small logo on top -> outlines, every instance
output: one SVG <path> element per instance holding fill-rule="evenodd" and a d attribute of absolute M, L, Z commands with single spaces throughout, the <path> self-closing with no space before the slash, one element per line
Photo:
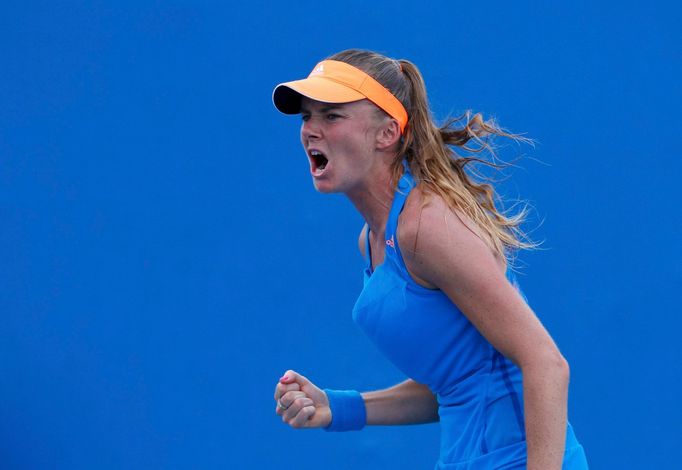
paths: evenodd
<path fill-rule="evenodd" d="M 386 240 L 386 244 L 395 250 L 395 246 L 394 237 L 393 234 L 390 239 Z"/>

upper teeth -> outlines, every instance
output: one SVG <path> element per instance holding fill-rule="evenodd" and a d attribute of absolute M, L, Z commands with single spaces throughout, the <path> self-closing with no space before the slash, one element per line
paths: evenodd
<path fill-rule="evenodd" d="M 311 153 L 311 155 L 315 156 L 322 155 L 321 152 L 314 150 L 312 150 Z"/>

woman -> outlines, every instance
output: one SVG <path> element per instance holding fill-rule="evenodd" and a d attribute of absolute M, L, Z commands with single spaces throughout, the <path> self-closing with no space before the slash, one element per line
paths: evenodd
<path fill-rule="evenodd" d="M 364 287 L 353 310 L 353 319 L 409 379 L 386 390 L 364 392 L 320 389 L 301 374 L 288 370 L 275 387 L 276 412 L 294 428 L 321 427 L 328 431 L 359 430 L 368 424 L 383 425 L 441 422 L 441 447 L 436 469 L 522 468 L 547 470 L 588 468 L 584 453 L 567 419 L 568 364 L 516 286 L 508 260 L 514 250 L 537 246 L 525 240 L 519 227 L 526 211 L 509 218 L 497 210 L 492 186 L 477 182 L 464 170 L 467 164 L 480 159 L 458 156 L 453 147 L 471 151 L 466 143 L 478 143 L 477 151 L 491 150 L 484 136 L 497 135 L 524 140 L 482 120 L 480 115 L 468 116 L 464 127 L 456 130 L 454 120 L 439 128 L 432 121 L 423 79 L 416 66 L 407 60 L 394 60 L 369 51 L 347 50 L 319 63 L 306 79 L 280 84 L 274 89 L 273 102 L 285 114 L 302 114 L 301 140 L 309 159 L 314 186 L 322 193 L 343 192 L 366 220 L 359 239 L 360 252 L 367 255 Z"/>

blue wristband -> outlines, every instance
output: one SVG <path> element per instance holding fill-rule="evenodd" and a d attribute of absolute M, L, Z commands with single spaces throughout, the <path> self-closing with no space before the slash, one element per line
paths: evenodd
<path fill-rule="evenodd" d="M 327 427 L 323 428 L 326 431 L 346 431 L 361 430 L 366 424 L 366 409 L 364 400 L 359 392 L 354 390 L 339 390 L 323 389 L 327 395 L 332 416 L 332 421 Z"/>

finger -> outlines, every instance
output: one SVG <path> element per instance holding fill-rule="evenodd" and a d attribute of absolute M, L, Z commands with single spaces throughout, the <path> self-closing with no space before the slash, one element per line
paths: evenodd
<path fill-rule="evenodd" d="M 274 396 L 275 400 L 281 398 L 286 392 L 291 391 L 300 390 L 300 386 L 298 383 L 294 383 L 286 384 L 278 383 L 276 387 Z"/>
<path fill-rule="evenodd" d="M 279 402 L 284 408 L 278 406 L 280 413 L 283 417 L 287 416 L 289 417 L 293 417 L 298 409 L 295 405 L 297 399 L 302 398 L 308 398 L 303 392 L 297 391 L 287 392 L 279 401 Z"/>
<path fill-rule="evenodd" d="M 294 383 L 286 384 L 278 383 L 276 387 L 274 397 L 275 401 L 281 398 L 286 392 L 294 390 L 300 390 L 300 386 L 298 383 Z"/>
<path fill-rule="evenodd" d="M 289 408 L 283 412 L 283 421 L 286 422 L 291 423 L 305 406 L 312 406 L 314 405 L 313 401 L 309 398 L 304 396 L 296 398 Z"/>
<path fill-rule="evenodd" d="M 301 397 L 306 397 L 305 393 L 300 391 L 288 391 L 277 400 L 276 413 L 279 415 L 283 415 L 286 410 L 292 405 L 296 398 Z"/>
<path fill-rule="evenodd" d="M 307 405 L 302 408 L 296 416 L 290 423 L 291 426 L 295 428 L 303 428 L 307 426 L 311 418 L 314 414 L 316 409 L 313 405 Z"/>
<path fill-rule="evenodd" d="M 298 383 L 302 387 L 311 383 L 305 376 L 304 376 L 292 370 L 287 370 L 284 375 L 280 379 L 280 383 L 290 383 L 294 382 Z"/>

